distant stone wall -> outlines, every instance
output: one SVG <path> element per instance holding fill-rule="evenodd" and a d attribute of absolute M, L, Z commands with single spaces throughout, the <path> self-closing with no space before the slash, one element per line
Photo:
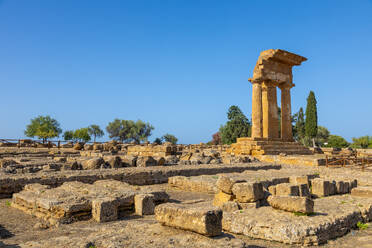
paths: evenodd
<path fill-rule="evenodd" d="M 356 149 L 358 156 L 372 156 L 372 149 Z"/>
<path fill-rule="evenodd" d="M 175 155 L 177 152 L 177 146 L 175 145 L 170 145 L 166 144 L 162 145 L 150 144 L 144 144 L 142 145 L 131 145 L 126 147 L 126 150 L 128 155 L 137 156 L 159 156 L 163 157 L 171 155 Z"/>

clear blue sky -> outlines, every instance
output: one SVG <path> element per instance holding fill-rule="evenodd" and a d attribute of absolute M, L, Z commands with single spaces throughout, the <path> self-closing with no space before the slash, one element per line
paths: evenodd
<path fill-rule="evenodd" d="M 181 143 L 207 142 L 226 120 L 226 113 L 229 105 L 238 105 L 250 119 L 251 112 L 251 85 L 247 80 L 251 75 L 260 51 L 273 48 L 281 48 L 309 58 L 300 67 L 294 67 L 294 82 L 297 86 L 292 89 L 292 111 L 297 112 L 300 107 L 306 107 L 306 98 L 310 90 L 314 91 L 317 99 L 319 124 L 325 126 L 334 134 L 341 135 L 348 139 L 372 133 L 372 0 L 264 1 L 249 1 L 135 0 L 131 1 L 25 0 L 0 0 L 0 77 L 1 83 L 0 138 L 13 138 L 24 137 L 23 132 L 30 119 L 38 115 L 50 115 L 58 120 L 64 130 L 85 127 L 93 123 L 104 127 L 115 118 L 149 121 L 155 128 L 151 140 L 168 132 L 176 135 Z"/>

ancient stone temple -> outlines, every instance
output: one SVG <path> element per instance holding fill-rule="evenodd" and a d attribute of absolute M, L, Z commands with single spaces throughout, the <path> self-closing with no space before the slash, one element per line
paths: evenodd
<path fill-rule="evenodd" d="M 252 83 L 252 133 L 251 137 L 238 138 L 237 143 L 231 145 L 231 152 L 235 154 L 248 155 L 277 154 L 283 153 L 288 154 L 311 154 L 311 151 L 293 140 L 291 118 L 291 100 L 290 89 L 294 86 L 293 82 L 292 67 L 300 65 L 307 58 L 279 49 L 272 49 L 261 52 L 253 72 L 253 77 L 248 80 Z M 281 117 L 279 123 L 279 116 L 277 102 L 277 86 L 281 91 Z"/>

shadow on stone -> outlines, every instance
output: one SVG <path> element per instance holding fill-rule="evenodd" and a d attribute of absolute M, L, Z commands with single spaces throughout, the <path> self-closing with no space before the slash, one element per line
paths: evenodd
<path fill-rule="evenodd" d="M 222 234 L 218 236 L 212 237 L 210 238 L 216 240 L 223 239 L 227 239 L 231 240 L 238 239 L 233 235 L 228 233 L 222 232 Z M 250 248 L 266 248 L 268 247 L 253 245 L 248 245 L 243 247 Z"/>
<path fill-rule="evenodd" d="M 142 216 L 136 215 L 130 215 L 128 216 L 123 216 L 118 218 L 118 221 L 127 220 L 134 220 L 143 218 Z"/>
<path fill-rule="evenodd" d="M 10 245 L 4 244 L 1 240 L 0 243 L 0 247 L 5 248 L 20 248 L 20 246 L 16 245 Z"/>
<path fill-rule="evenodd" d="M 1 225 L 0 226 L 0 238 L 3 239 L 9 238 L 14 236 L 15 235 L 6 229 Z M 0 247 L 2 247 L 1 245 Z"/>

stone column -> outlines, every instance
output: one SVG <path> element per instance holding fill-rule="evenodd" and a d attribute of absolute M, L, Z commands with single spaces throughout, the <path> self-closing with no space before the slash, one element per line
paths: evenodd
<path fill-rule="evenodd" d="M 262 117 L 263 123 L 263 137 L 265 138 L 272 139 L 279 138 L 279 125 L 278 112 L 277 101 L 276 86 L 272 82 L 268 81 L 264 81 L 262 85 L 262 111 L 263 119 Z"/>
<path fill-rule="evenodd" d="M 252 133 L 251 137 L 254 138 L 262 138 L 262 91 L 261 82 L 254 82 L 253 80 L 252 85 Z"/>
<path fill-rule="evenodd" d="M 293 85 L 284 84 L 280 86 L 279 86 L 281 90 L 281 139 L 284 141 L 293 141 L 292 127 L 291 114 L 291 99 L 290 90 L 292 86 Z"/>

